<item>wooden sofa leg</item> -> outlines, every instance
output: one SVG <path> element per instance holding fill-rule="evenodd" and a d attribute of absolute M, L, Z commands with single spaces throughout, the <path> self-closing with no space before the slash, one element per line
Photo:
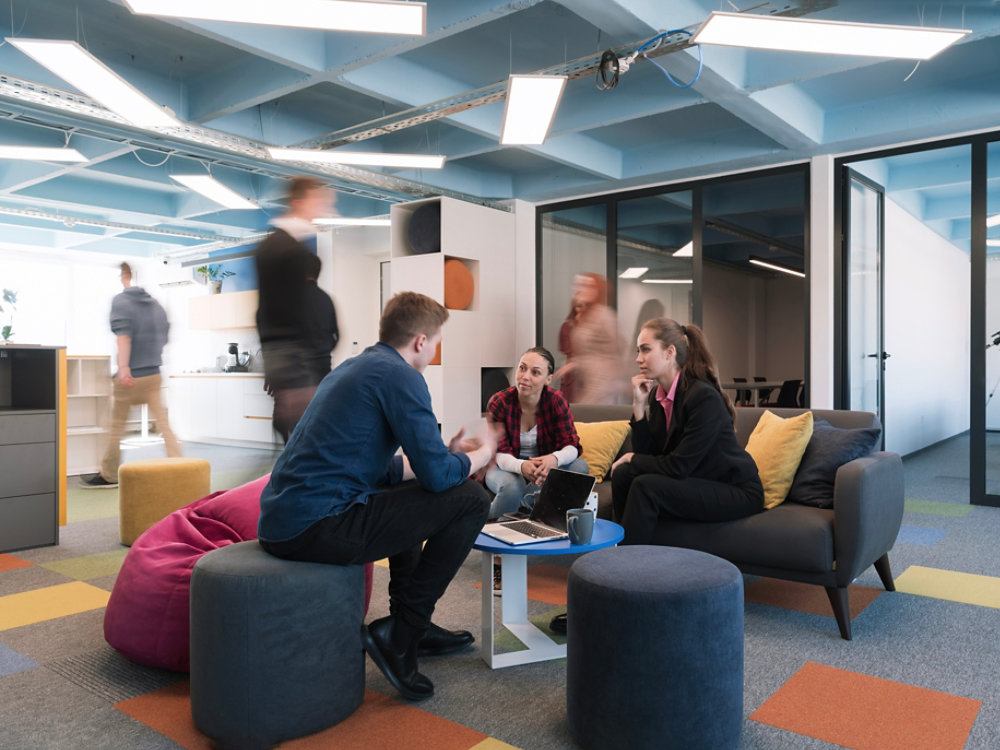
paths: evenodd
<path fill-rule="evenodd" d="M 896 591 L 889 563 L 888 553 L 886 553 L 873 564 L 884 586 L 885 590 L 890 591 Z"/>
<path fill-rule="evenodd" d="M 850 609 L 847 587 L 825 587 L 829 599 L 843 640 L 852 640 L 851 630 Z"/>

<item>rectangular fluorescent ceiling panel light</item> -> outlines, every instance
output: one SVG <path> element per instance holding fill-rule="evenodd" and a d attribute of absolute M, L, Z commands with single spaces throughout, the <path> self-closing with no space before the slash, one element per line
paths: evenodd
<path fill-rule="evenodd" d="M 339 164 L 367 166 L 438 169 L 444 166 L 445 157 L 440 155 L 400 154 L 373 152 L 303 149 L 268 148 L 271 158 L 280 161 L 303 162 L 325 164 Z"/>
<path fill-rule="evenodd" d="M 1000 239 L 989 239 L 986 241 L 986 245 L 992 247 L 1000 247 Z"/>
<path fill-rule="evenodd" d="M 567 76 L 523 75 L 510 75 L 508 85 L 503 124 L 500 141 L 504 145 L 539 145 L 544 143 L 566 84 Z"/>
<path fill-rule="evenodd" d="M 180 123 L 159 105 L 152 101 L 73 41 L 7 38 L 7 41 L 77 89 L 98 102 L 133 125 L 148 128 L 160 128 L 177 127 Z"/>
<path fill-rule="evenodd" d="M 349 218 L 337 217 L 335 218 L 318 218 L 312 222 L 317 225 L 332 226 L 391 226 L 391 219 L 365 218 Z"/>
<path fill-rule="evenodd" d="M 208 175 L 171 175 L 172 179 L 181 184 L 226 208 L 235 209 L 258 209 L 258 205 L 246 199 Z"/>
<path fill-rule="evenodd" d="M 969 30 L 830 21 L 714 11 L 692 38 L 692 43 L 799 52 L 909 59 L 928 59 L 970 33 Z"/>
<path fill-rule="evenodd" d="M 1000 213 L 995 215 L 987 218 L 986 223 L 986 227 L 992 227 L 1000 225 Z"/>
<path fill-rule="evenodd" d="M 87 158 L 75 149 L 69 148 L 12 146 L 5 145 L 0 147 L 0 159 L 13 159 L 58 162 L 86 162 Z"/>
<path fill-rule="evenodd" d="M 693 257 L 693 241 L 690 241 L 673 253 L 673 257 Z"/>
<path fill-rule="evenodd" d="M 641 283 L 650 284 L 693 284 L 693 279 L 643 279 Z"/>
<path fill-rule="evenodd" d="M 634 279 L 639 278 L 648 271 L 648 267 L 629 267 L 619 275 L 619 278 L 626 279 Z"/>
<path fill-rule="evenodd" d="M 803 278 L 805 278 L 805 273 L 789 267 L 779 264 L 763 260 L 752 255 L 749 259 L 749 263 L 772 270 Z"/>
<path fill-rule="evenodd" d="M 310 29 L 415 35 L 424 36 L 426 28 L 426 3 L 380 0 L 212 0 L 124 0 L 126 5 L 136 14 Z"/>

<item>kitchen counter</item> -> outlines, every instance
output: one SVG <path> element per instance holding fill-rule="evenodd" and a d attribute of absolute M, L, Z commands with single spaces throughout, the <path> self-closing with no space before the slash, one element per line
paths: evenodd
<path fill-rule="evenodd" d="M 199 373 L 191 372 L 186 372 L 168 376 L 171 378 L 202 378 L 209 377 L 238 378 L 264 378 L 264 372 L 235 372 L 231 373 L 219 372 L 203 372 Z"/>

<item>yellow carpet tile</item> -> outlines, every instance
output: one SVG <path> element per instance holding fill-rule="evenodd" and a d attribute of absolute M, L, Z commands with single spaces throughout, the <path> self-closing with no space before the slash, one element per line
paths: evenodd
<path fill-rule="evenodd" d="M 106 606 L 111 592 L 78 581 L 0 597 L 0 631 L 6 630 L 96 609 Z"/>
<path fill-rule="evenodd" d="M 895 579 L 896 590 L 901 592 L 969 604 L 1000 609 L 1000 578 L 917 566 L 911 566 Z"/>

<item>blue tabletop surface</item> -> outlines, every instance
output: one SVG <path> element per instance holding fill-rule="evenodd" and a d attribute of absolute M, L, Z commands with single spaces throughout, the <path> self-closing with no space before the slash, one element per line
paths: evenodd
<path fill-rule="evenodd" d="M 584 545 L 572 545 L 568 538 L 547 542 L 542 542 L 519 545 L 510 545 L 480 532 L 473 546 L 474 549 L 501 554 L 526 555 L 556 555 L 579 554 L 615 545 L 623 539 L 624 531 L 620 525 L 604 519 L 596 519 L 591 543 Z"/>

